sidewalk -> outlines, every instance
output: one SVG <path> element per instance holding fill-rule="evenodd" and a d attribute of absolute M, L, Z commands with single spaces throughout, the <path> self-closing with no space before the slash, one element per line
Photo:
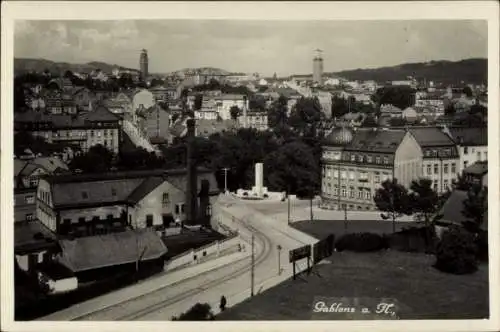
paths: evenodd
<path fill-rule="evenodd" d="M 213 260 L 163 274 L 155 276 L 111 293 L 103 295 L 75 305 L 47 316 L 37 319 L 45 321 L 72 320 L 79 317 L 120 303 L 148 293 L 153 292 L 164 287 L 171 286 L 177 283 L 185 281 L 187 279 L 201 275 L 222 267 L 229 265 L 237 261 L 248 258 L 250 253 L 248 251 L 233 253 Z"/>

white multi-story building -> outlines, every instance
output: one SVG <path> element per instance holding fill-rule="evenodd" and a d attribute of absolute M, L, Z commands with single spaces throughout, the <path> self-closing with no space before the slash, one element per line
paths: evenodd
<path fill-rule="evenodd" d="M 215 97 L 214 100 L 217 106 L 217 112 L 219 116 L 220 116 L 222 120 L 227 120 L 231 119 L 230 111 L 231 107 L 236 106 L 242 111 L 245 106 L 248 110 L 248 100 L 245 95 L 241 94 L 222 94 L 222 95 Z"/>
<path fill-rule="evenodd" d="M 442 193 L 450 189 L 454 180 L 456 180 L 460 171 L 459 166 L 460 160 L 457 148 L 453 140 L 437 127 L 413 127 L 410 131 L 419 144 L 423 153 L 422 174 L 423 178 L 431 179 L 433 189 L 438 193 Z"/>
<path fill-rule="evenodd" d="M 96 110 L 85 115 L 45 114 L 34 112 L 17 113 L 14 120 L 14 125 L 15 131 L 28 131 L 34 136 L 42 137 L 49 143 L 55 143 L 66 144 L 69 146 L 77 146 L 85 153 L 90 147 L 100 144 L 107 148 L 114 153 L 118 154 L 121 139 L 120 134 L 121 132 L 120 119 L 103 106 L 98 106 Z"/>

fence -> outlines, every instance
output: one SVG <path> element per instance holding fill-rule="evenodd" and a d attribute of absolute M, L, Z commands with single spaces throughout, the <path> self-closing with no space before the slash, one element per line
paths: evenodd
<path fill-rule="evenodd" d="M 217 258 L 223 251 L 240 246 L 242 249 L 241 240 L 237 234 L 232 235 L 232 236 L 221 241 L 216 241 L 214 242 L 196 249 L 192 249 L 189 251 L 173 257 L 167 262 L 165 266 L 165 270 L 169 271 L 177 268 L 189 265 L 193 265 L 199 263 L 202 258 L 213 255 Z"/>

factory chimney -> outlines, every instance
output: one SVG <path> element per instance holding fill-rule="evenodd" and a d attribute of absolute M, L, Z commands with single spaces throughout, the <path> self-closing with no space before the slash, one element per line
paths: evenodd
<path fill-rule="evenodd" d="M 197 203 L 198 198 L 197 191 L 197 180 L 196 167 L 195 156 L 193 155 L 194 149 L 193 143 L 195 136 L 195 119 L 189 119 L 186 121 L 187 129 L 187 177 L 186 200 L 186 223 L 189 225 L 193 225 L 197 224 Z"/>

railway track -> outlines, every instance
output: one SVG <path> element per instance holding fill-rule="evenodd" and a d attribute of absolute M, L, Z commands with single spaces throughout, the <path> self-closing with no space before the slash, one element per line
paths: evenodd
<path fill-rule="evenodd" d="M 248 265 L 227 275 L 222 278 L 206 282 L 193 289 L 173 297 L 158 302 L 154 304 L 136 311 L 130 314 L 120 316 L 114 320 L 122 321 L 136 320 L 158 310 L 169 306 L 178 302 L 195 296 L 211 288 L 222 284 L 227 281 L 243 275 L 249 272 L 251 268 L 250 263 Z M 155 290 L 104 308 L 73 318 L 72 321 L 84 320 L 98 313 L 104 313 L 112 310 L 118 307 L 141 299 L 153 293 L 159 292 L 167 288 L 171 288 L 175 286 L 198 277 L 201 275 L 213 273 L 215 271 L 209 271 L 198 275 L 163 287 Z M 255 235 L 255 240 L 261 242 L 262 250 L 256 255 L 255 262 L 256 266 L 265 261 L 271 253 L 271 240 L 262 232 L 240 219 L 235 219 L 237 223 L 244 227 L 248 231 Z M 236 262 L 239 262 L 249 258 L 245 258 Z M 228 212 L 224 211 L 225 213 L 229 214 Z"/>

